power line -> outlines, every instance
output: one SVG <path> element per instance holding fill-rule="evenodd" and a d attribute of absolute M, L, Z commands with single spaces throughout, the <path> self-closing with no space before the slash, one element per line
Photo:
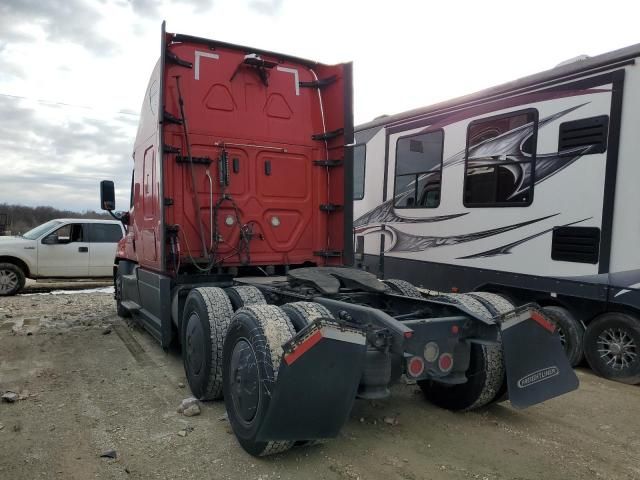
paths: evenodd
<path fill-rule="evenodd" d="M 101 109 L 89 106 L 73 104 L 63 102 L 46 100 L 30 97 L 8 94 L 4 93 L 0 93 L 0 96 L 8 98 L 18 99 L 32 101 L 45 105 L 54 106 L 59 106 L 84 109 L 92 111 L 100 111 Z M 113 113 L 132 116 L 139 117 L 139 115 L 135 113 L 124 110 L 118 110 Z"/>

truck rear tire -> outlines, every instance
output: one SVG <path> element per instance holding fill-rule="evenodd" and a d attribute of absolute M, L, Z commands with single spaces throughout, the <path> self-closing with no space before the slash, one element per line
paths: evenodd
<path fill-rule="evenodd" d="M 485 303 L 485 306 L 491 309 L 494 315 L 502 315 L 512 311 L 516 308 L 512 301 L 506 297 L 504 295 L 490 292 L 475 292 L 470 294 L 471 295 Z M 502 384 L 492 401 L 494 403 L 499 403 L 507 401 L 509 399 L 508 386 L 506 375 L 506 367 L 503 367 L 505 371 Z"/>
<path fill-rule="evenodd" d="M 470 364 L 466 373 L 467 383 L 451 385 L 429 380 L 418 381 L 418 384 L 430 402 L 442 408 L 457 411 L 468 411 L 480 408 L 490 403 L 501 399 L 504 393 L 505 370 L 501 345 L 484 345 L 472 343 L 470 347 Z M 489 319 L 493 316 L 480 300 L 468 294 L 446 294 L 441 296 L 448 301 L 459 304 L 476 315 Z"/>
<path fill-rule="evenodd" d="M 248 285 L 243 285 L 241 286 L 236 286 L 225 289 L 233 307 L 234 311 L 248 305 L 265 304 L 267 303 L 262 292 L 256 287 Z"/>
<path fill-rule="evenodd" d="M 313 321 L 319 318 L 323 318 L 334 319 L 334 317 L 328 309 L 322 305 L 314 302 L 301 302 L 286 303 L 280 307 L 288 317 L 297 333 L 303 329 Z"/>
<path fill-rule="evenodd" d="M 276 383 L 280 363 L 283 353 L 282 345 L 295 335 L 295 331 L 287 316 L 279 307 L 272 305 L 249 305 L 236 312 L 230 325 L 224 342 L 223 379 L 225 404 L 231 426 L 239 442 L 245 451 L 254 456 L 264 456 L 284 452 L 294 445 L 295 441 L 257 441 L 257 434 L 266 416 L 271 398 L 271 393 Z"/>
<path fill-rule="evenodd" d="M 504 372 L 501 352 L 497 349 L 473 343 L 471 347 L 469 368 L 467 372 L 467 382 L 463 384 L 451 385 L 429 380 L 417 381 L 428 401 L 439 407 L 455 411 L 471 411 L 482 407 L 492 402 L 498 395 L 503 382 Z"/>
<path fill-rule="evenodd" d="M 0 263 L 0 296 L 11 296 L 16 294 L 23 289 L 26 282 L 25 274 L 21 268 L 13 263 Z"/>
<path fill-rule="evenodd" d="M 584 338 L 584 351 L 588 362 L 594 372 L 605 378 L 629 384 L 640 384 L 640 320 L 636 317 L 625 313 L 609 312 L 599 316 L 589 323 Z"/>
<path fill-rule="evenodd" d="M 185 303 L 181 326 L 181 334 L 182 354 L 185 371 L 191 391 L 199 400 L 210 400 L 222 398 L 222 380 L 223 342 L 233 315 L 231 303 L 224 290 L 216 287 L 201 287 L 190 290 Z"/>
<path fill-rule="evenodd" d="M 397 279 L 382 280 L 392 291 L 392 293 L 409 297 L 416 298 L 423 298 L 423 296 L 419 290 L 415 286 L 408 282 L 403 280 Z"/>
<path fill-rule="evenodd" d="M 574 367 L 582 361 L 583 355 L 583 346 L 584 328 L 582 324 L 577 320 L 573 316 L 566 308 L 558 306 L 545 306 L 543 309 L 550 319 L 556 326 L 562 344 L 571 366 Z"/>

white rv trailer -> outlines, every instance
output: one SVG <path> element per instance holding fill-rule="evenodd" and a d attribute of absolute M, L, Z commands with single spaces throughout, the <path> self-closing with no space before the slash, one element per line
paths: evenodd
<path fill-rule="evenodd" d="M 640 118 L 640 44 L 592 58 L 582 58 L 541 73 L 457 99 L 395 115 L 381 117 L 356 128 L 354 154 L 354 234 L 360 265 L 384 278 L 400 278 L 436 291 L 489 291 L 500 293 L 517 303 L 536 302 L 549 308 L 565 337 L 567 352 L 576 364 L 584 352 L 592 368 L 601 375 L 631 383 L 640 383 Z"/>

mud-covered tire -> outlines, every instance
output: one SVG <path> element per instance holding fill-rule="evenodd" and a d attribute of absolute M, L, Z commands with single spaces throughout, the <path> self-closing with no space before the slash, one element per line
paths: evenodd
<path fill-rule="evenodd" d="M 494 293 L 490 292 L 475 292 L 468 294 L 485 301 L 486 303 L 490 304 L 493 309 L 500 315 L 513 311 L 516 307 L 514 303 L 508 298 L 501 294 Z"/>
<path fill-rule="evenodd" d="M 388 279 L 382 281 L 391 289 L 392 293 L 408 297 L 417 298 L 423 298 L 423 296 L 419 290 L 412 284 L 406 281 L 398 279 Z"/>
<path fill-rule="evenodd" d="M 185 302 L 181 327 L 181 334 L 182 354 L 185 371 L 190 388 L 195 397 L 201 400 L 212 400 L 221 398 L 223 389 L 222 382 L 223 343 L 230 323 L 233 316 L 233 310 L 228 297 L 223 289 L 215 287 L 200 287 L 190 291 Z"/>
<path fill-rule="evenodd" d="M 428 401 L 442 408 L 457 411 L 468 411 L 480 408 L 496 400 L 502 389 L 504 382 L 505 372 L 501 345 L 483 345 L 472 343 L 470 347 L 470 363 L 466 375 L 468 381 L 462 384 L 451 385 L 429 380 L 418 381 L 418 383 Z M 463 294 L 444 294 L 440 298 L 462 306 L 473 313 L 484 318 L 489 318 L 493 316 L 480 300 L 469 295 Z"/>
<path fill-rule="evenodd" d="M 492 315 L 496 316 L 505 314 L 512 311 L 516 308 L 510 299 L 500 294 L 489 292 L 474 292 L 469 294 L 482 302 L 490 311 Z M 509 399 L 507 377 L 506 379 L 506 365 L 504 365 L 504 356 L 503 358 L 503 366 L 504 372 L 503 383 L 492 401 L 494 403 L 506 402 Z"/>
<path fill-rule="evenodd" d="M 629 314 L 614 312 L 608 312 L 597 317 L 589 323 L 584 336 L 584 350 L 586 358 L 593 371 L 602 377 L 628 384 L 640 384 L 640 319 Z M 615 357 L 611 349 L 613 343 L 624 344 L 624 355 L 620 357 Z"/>
<path fill-rule="evenodd" d="M 117 315 L 122 318 L 127 318 L 131 317 L 131 313 L 123 306 L 121 302 L 122 296 L 122 274 L 120 265 L 118 265 L 115 276 L 114 281 L 114 292 L 116 304 Z"/>
<path fill-rule="evenodd" d="M 234 311 L 248 305 L 258 305 L 267 303 L 263 293 L 256 287 L 248 285 L 243 285 L 241 286 L 236 286 L 225 289 L 233 307 Z"/>
<path fill-rule="evenodd" d="M 0 296 L 11 296 L 16 294 L 25 287 L 26 280 L 25 273 L 20 267 L 12 263 L 4 263 L 0 263 Z"/>
<path fill-rule="evenodd" d="M 280 307 L 283 310 L 290 320 L 296 332 L 299 332 L 316 319 L 321 318 L 325 318 L 334 319 L 334 317 L 328 309 L 322 305 L 314 302 L 302 302 L 294 302 L 285 304 Z"/>
<path fill-rule="evenodd" d="M 571 366 L 574 367 L 582 361 L 583 357 L 583 347 L 584 327 L 566 308 L 558 306 L 543 306 L 544 312 L 548 317 L 556 326 L 564 349 Z"/>
<path fill-rule="evenodd" d="M 274 387 L 277 379 L 278 371 L 283 352 L 282 345 L 294 335 L 295 331 L 288 317 L 279 307 L 272 305 L 250 305 L 237 311 L 233 317 L 224 344 L 224 355 L 223 380 L 225 404 L 231 426 L 239 442 L 245 451 L 255 456 L 264 456 L 284 452 L 294 445 L 295 441 L 257 441 L 257 434 L 266 416 Z"/>

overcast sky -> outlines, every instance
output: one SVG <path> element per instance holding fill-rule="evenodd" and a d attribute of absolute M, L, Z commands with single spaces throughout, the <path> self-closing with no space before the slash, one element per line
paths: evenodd
<path fill-rule="evenodd" d="M 328 63 L 354 61 L 355 123 L 363 123 L 383 113 L 391 114 L 465 94 L 547 69 L 578 54 L 594 55 L 640 42 L 638 1 L 619 1 L 445 1 L 245 0 L 0 0 L 0 202 L 45 205 L 76 210 L 99 209 L 98 181 L 105 178 L 116 180 L 119 209 L 128 206 L 132 148 L 137 122 L 137 117 L 148 78 L 159 54 L 161 19 L 167 19 L 167 30 L 287 53 Z"/>

